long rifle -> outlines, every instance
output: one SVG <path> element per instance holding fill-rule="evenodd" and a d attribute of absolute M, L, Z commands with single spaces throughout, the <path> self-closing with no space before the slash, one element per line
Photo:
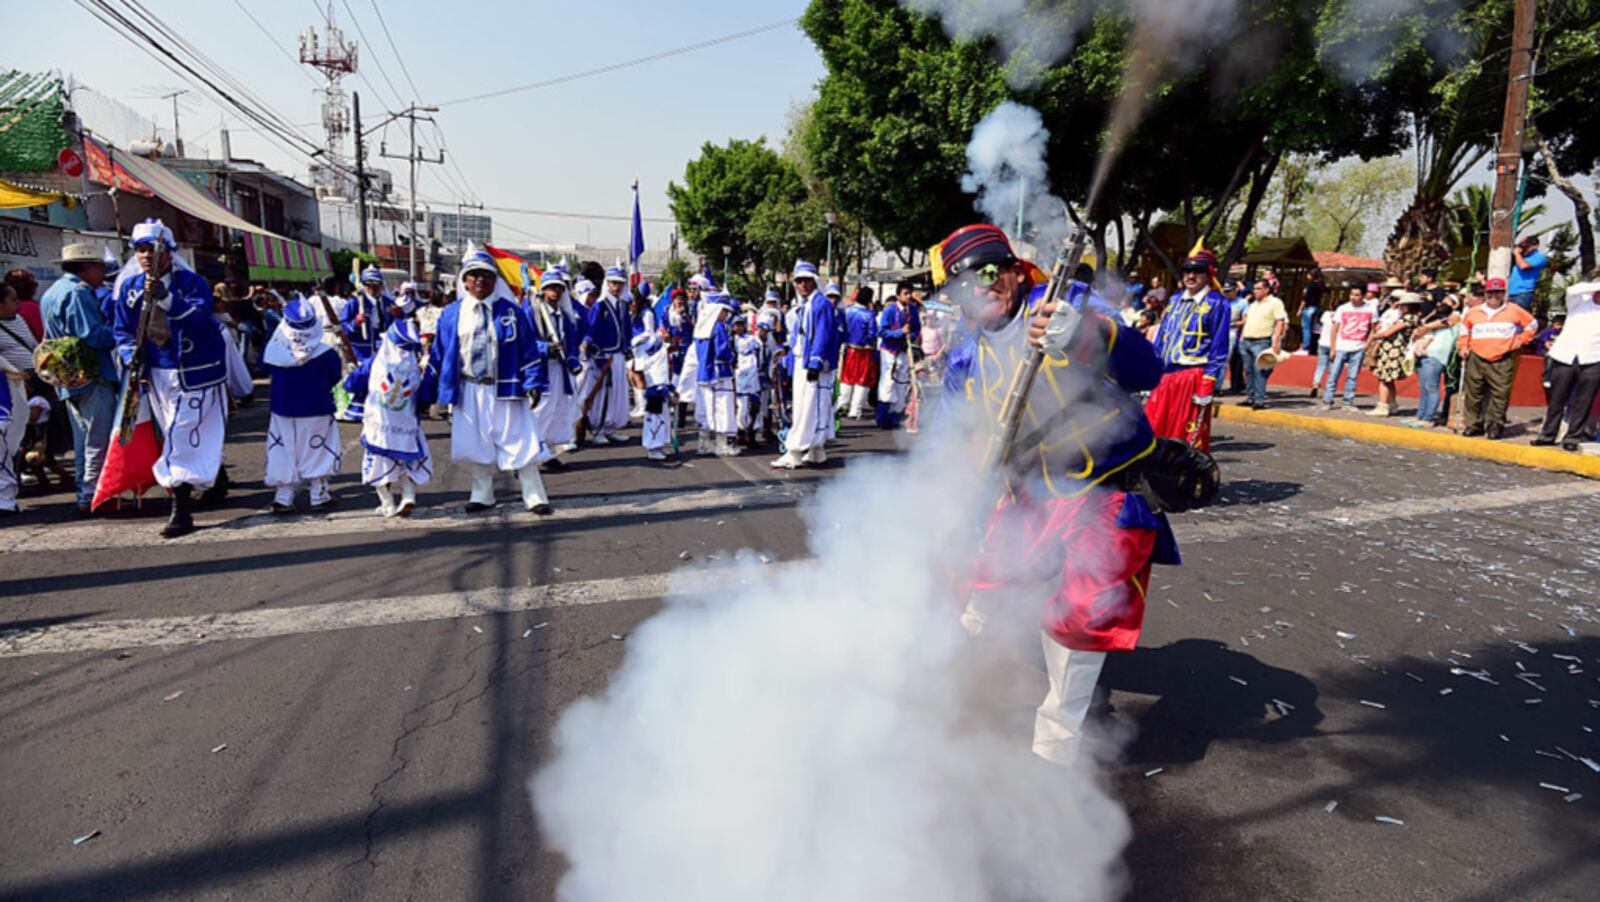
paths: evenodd
<path fill-rule="evenodd" d="M 315 295 L 321 303 L 327 322 L 331 326 L 338 336 L 347 360 L 353 365 L 357 365 L 359 360 L 354 351 L 353 346 L 327 296 L 319 292 Z"/>
<path fill-rule="evenodd" d="M 159 279 L 152 273 L 146 271 L 140 297 L 141 309 L 135 335 L 134 345 L 128 365 L 125 371 L 117 439 L 120 445 L 127 445 L 132 439 L 137 421 L 143 394 L 145 359 L 145 347 L 150 323 L 156 304 L 150 299 L 150 285 Z"/>
<path fill-rule="evenodd" d="M 575 429 L 575 442 L 582 442 L 594 428 L 591 422 L 590 417 L 594 403 L 603 390 L 607 388 L 611 379 L 612 369 L 609 355 L 601 376 L 596 381 L 585 400 L 581 417 Z"/>
<path fill-rule="evenodd" d="M 1070 337 L 1066 332 L 1078 317 L 1077 311 L 1067 305 L 1058 307 L 1047 328 L 1045 338 L 1039 345 L 1031 346 L 1027 358 L 1012 380 L 1000 413 L 998 433 L 990 442 L 983 469 L 985 473 L 994 471 L 1006 464 L 1011 456 L 1034 381 L 1048 353 L 1046 346 L 1054 346 Z M 1087 234 L 1079 228 L 1073 234 L 1053 266 L 1046 293 L 1041 303 L 1041 308 L 1060 300 L 1067 288 L 1069 268 L 1077 265 L 1087 242 Z"/>

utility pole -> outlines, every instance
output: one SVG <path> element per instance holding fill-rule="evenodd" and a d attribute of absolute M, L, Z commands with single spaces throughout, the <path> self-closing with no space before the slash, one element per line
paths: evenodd
<path fill-rule="evenodd" d="M 355 150 L 355 160 L 357 183 L 356 190 L 359 227 L 359 246 L 362 253 L 369 253 L 367 210 L 367 180 L 364 163 L 364 136 L 361 126 L 359 92 L 352 92 Z"/>
<path fill-rule="evenodd" d="M 1523 151 L 1527 102 L 1533 75 L 1533 50 L 1536 0 L 1516 0 L 1504 118 L 1495 167 L 1496 178 L 1492 204 L 1488 276 L 1492 278 L 1507 278 L 1511 270 L 1514 235 L 1513 208 L 1516 201 Z"/>
<path fill-rule="evenodd" d="M 443 148 L 439 152 L 437 159 L 421 156 L 418 151 L 416 141 L 416 124 L 419 118 L 428 121 L 434 121 L 429 117 L 418 114 L 437 112 L 439 107 L 413 104 L 405 110 L 395 114 L 393 118 L 408 118 L 409 124 L 410 152 L 404 157 L 388 154 L 385 147 L 380 146 L 380 156 L 395 159 L 407 159 L 409 166 L 409 207 L 408 234 L 410 279 L 419 279 L 416 269 L 417 244 L 416 237 L 416 223 L 417 217 L 416 194 L 417 164 L 421 162 L 442 164 L 445 158 Z"/>
<path fill-rule="evenodd" d="M 176 155 L 179 159 L 184 157 L 184 148 L 180 131 L 178 98 L 183 95 L 189 93 L 185 88 L 162 95 L 160 99 L 171 99 L 173 107 L 174 129 L 174 144 Z"/>

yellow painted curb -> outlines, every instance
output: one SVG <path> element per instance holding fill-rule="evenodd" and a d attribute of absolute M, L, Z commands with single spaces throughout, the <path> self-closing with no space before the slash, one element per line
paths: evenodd
<path fill-rule="evenodd" d="M 1236 405 L 1218 405 L 1215 418 L 1266 426 L 1294 429 L 1368 442 L 1489 460 L 1550 471 L 1571 473 L 1600 480 L 1600 457 L 1545 447 L 1534 447 L 1460 436 L 1456 434 L 1428 431 L 1335 418 L 1326 418 L 1268 410 L 1260 411 Z"/>

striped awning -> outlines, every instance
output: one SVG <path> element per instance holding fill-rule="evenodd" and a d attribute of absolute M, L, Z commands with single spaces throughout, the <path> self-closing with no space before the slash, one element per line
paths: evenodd
<path fill-rule="evenodd" d="M 245 232 L 277 237 L 267 229 L 244 220 L 222 205 L 213 194 L 156 161 L 118 150 L 108 153 L 104 147 L 87 137 L 85 141 L 91 179 L 102 184 L 115 185 L 120 189 L 148 194 L 198 219 L 220 226 Z"/>
<path fill-rule="evenodd" d="M 333 273 L 329 255 L 325 250 L 290 240 L 261 234 L 248 234 L 242 237 L 250 280 L 303 282 L 317 280 Z"/>

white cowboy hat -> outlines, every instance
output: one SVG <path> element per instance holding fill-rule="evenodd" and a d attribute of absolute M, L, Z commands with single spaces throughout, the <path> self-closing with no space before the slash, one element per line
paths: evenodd
<path fill-rule="evenodd" d="M 104 249 L 91 243 L 72 243 L 64 246 L 60 257 L 54 262 L 61 263 L 105 263 Z"/>

